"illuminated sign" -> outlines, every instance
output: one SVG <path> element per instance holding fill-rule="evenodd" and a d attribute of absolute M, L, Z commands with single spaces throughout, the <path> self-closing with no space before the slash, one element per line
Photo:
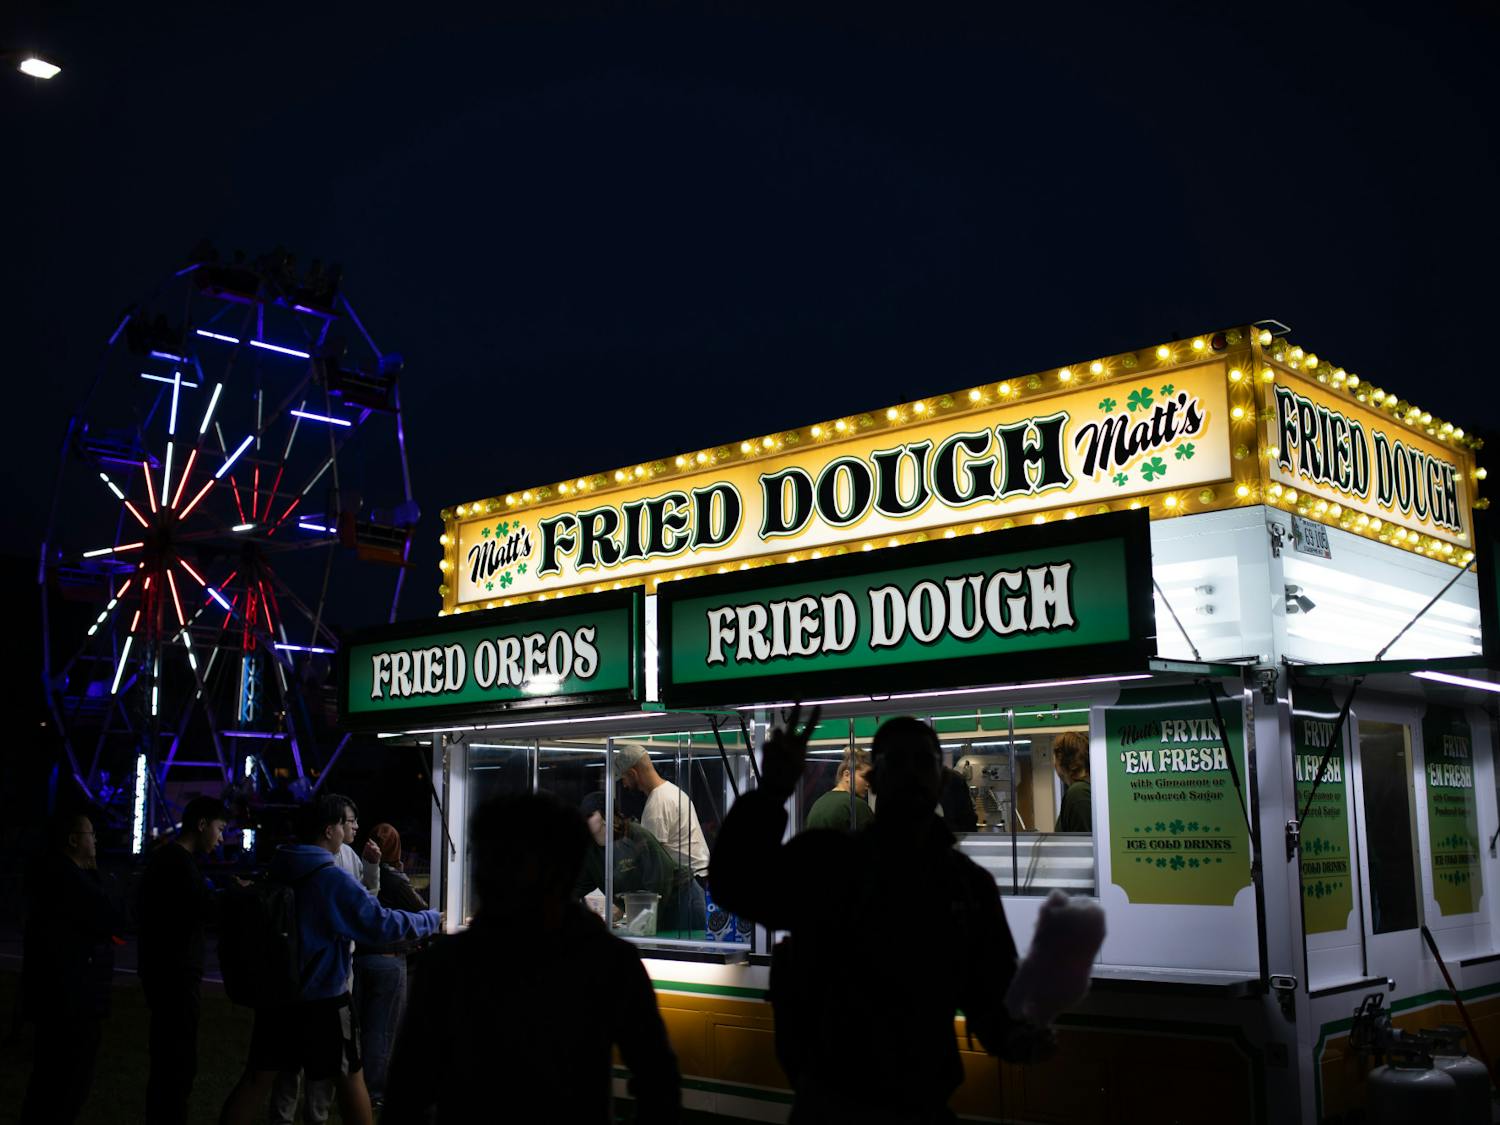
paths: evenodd
<path fill-rule="evenodd" d="M 644 697 L 642 592 L 637 589 L 571 598 L 564 606 L 538 603 L 470 614 L 437 625 L 429 621 L 385 627 L 358 635 L 340 651 L 340 714 L 346 726 L 408 726 L 456 712 L 467 714 L 565 705 L 639 702 Z"/>
<path fill-rule="evenodd" d="M 1139 668 L 1154 650 L 1148 520 L 1144 511 L 1119 513 L 1037 529 L 1029 528 L 674 582 L 659 587 L 658 600 L 661 694 L 666 705 L 801 698 L 817 694 L 866 694 L 960 683 L 970 684 Z"/>
<path fill-rule="evenodd" d="M 1472 546 L 1471 500 L 1467 477 L 1470 456 L 1420 434 L 1416 428 L 1330 392 L 1319 385 L 1278 371 L 1270 392 L 1266 434 L 1270 480 L 1385 523 L 1467 547 Z"/>
<path fill-rule="evenodd" d="M 1217 360 L 1124 377 L 1028 402 L 983 403 L 936 418 L 928 408 L 893 426 L 866 415 L 810 431 L 816 436 L 770 454 L 748 442 L 699 455 L 679 471 L 617 473 L 615 485 L 573 490 L 516 512 L 490 503 L 447 526 L 456 543 L 446 560 L 451 605 L 481 605 L 573 588 L 594 588 L 692 569 L 865 542 L 885 546 L 889 538 L 979 524 L 989 531 L 1009 520 L 1060 507 L 1108 504 L 1150 493 L 1198 487 L 1232 477 L 1227 361 Z"/>

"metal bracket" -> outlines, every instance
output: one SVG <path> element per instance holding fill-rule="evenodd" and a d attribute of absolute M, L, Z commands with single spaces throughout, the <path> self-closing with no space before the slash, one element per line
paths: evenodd
<path fill-rule="evenodd" d="M 1279 671 L 1277 666 L 1273 664 L 1255 665 L 1253 669 L 1254 678 L 1260 689 L 1263 703 L 1273 706 L 1276 702 L 1279 677 Z"/>
<path fill-rule="evenodd" d="M 1297 977 L 1286 974 L 1271 974 L 1268 979 L 1269 986 L 1276 997 L 1284 1015 L 1289 1020 L 1293 1020 L 1295 1016 L 1295 995 L 1298 985 Z"/>
<path fill-rule="evenodd" d="M 1280 558 L 1287 536 L 1287 529 L 1278 523 L 1268 521 L 1267 528 L 1270 538 L 1273 557 Z"/>
<path fill-rule="evenodd" d="M 1294 819 L 1286 822 L 1286 856 L 1287 862 L 1291 862 L 1296 855 L 1300 845 L 1300 823 Z"/>

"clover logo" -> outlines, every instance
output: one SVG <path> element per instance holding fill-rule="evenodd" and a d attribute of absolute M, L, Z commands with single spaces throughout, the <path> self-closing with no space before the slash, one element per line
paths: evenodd
<path fill-rule="evenodd" d="M 1152 458 L 1141 466 L 1141 473 L 1144 479 L 1149 482 L 1156 478 L 1165 476 L 1167 471 L 1166 463 L 1158 456 Z"/>
<path fill-rule="evenodd" d="M 1097 405 L 1100 411 L 1107 414 L 1113 411 L 1118 403 L 1112 398 L 1106 397 Z"/>
<path fill-rule="evenodd" d="M 1122 487 L 1126 485 L 1129 479 L 1127 474 L 1123 472 L 1120 472 L 1114 475 L 1113 480 L 1116 485 Z"/>
<path fill-rule="evenodd" d="M 1127 397 L 1127 407 L 1132 412 L 1149 410 L 1153 404 L 1153 393 L 1151 387 L 1142 387 L 1136 390 L 1132 390 Z"/>
<path fill-rule="evenodd" d="M 1185 442 L 1175 448 L 1174 455 L 1177 460 L 1190 460 L 1195 454 L 1195 445 L 1191 442 Z"/>

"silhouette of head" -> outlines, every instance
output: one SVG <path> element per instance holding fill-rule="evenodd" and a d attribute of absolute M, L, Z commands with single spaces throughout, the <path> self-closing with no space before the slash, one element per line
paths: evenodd
<path fill-rule="evenodd" d="M 877 797 L 877 815 L 882 821 L 919 819 L 932 815 L 938 801 L 940 789 L 941 748 L 936 736 L 928 726 L 915 718 L 903 716 L 888 720 L 876 732 L 871 748 L 874 767 L 871 786 Z"/>
<path fill-rule="evenodd" d="M 482 805 L 470 822 L 470 839 L 473 850 L 474 884 L 486 913 L 517 913 L 537 910 L 546 904 L 568 898 L 591 840 L 580 813 L 547 794 L 501 796 Z"/>

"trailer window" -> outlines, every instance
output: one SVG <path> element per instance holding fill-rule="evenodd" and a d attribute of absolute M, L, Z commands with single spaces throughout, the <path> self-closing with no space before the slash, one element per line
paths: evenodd
<path fill-rule="evenodd" d="M 1367 852 L 1373 934 L 1415 929 L 1420 923 L 1417 889 L 1416 843 L 1414 834 L 1413 773 L 1407 731 L 1403 725 L 1360 720 L 1358 724 L 1361 775 L 1365 815 L 1364 839 Z"/>

